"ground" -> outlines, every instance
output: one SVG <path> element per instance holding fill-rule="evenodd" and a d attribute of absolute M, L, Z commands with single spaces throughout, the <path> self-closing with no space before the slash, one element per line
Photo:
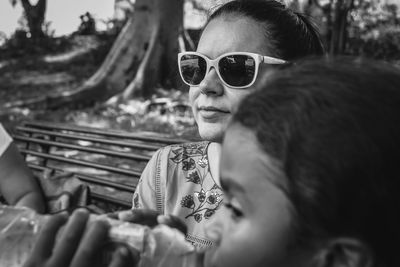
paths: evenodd
<path fill-rule="evenodd" d="M 150 131 L 183 137 L 197 135 L 190 109 L 187 104 L 187 94 L 177 91 L 166 91 L 161 88 L 152 100 L 136 99 L 117 106 L 108 106 L 103 103 L 98 103 L 92 107 L 70 109 L 61 107 L 56 110 L 49 111 L 41 100 L 48 95 L 61 93 L 75 88 L 81 84 L 93 74 L 101 64 L 116 37 L 105 34 L 72 36 L 48 39 L 42 46 L 30 45 L 28 40 L 14 40 L 6 45 L 0 47 L 0 120 L 11 132 L 14 126 L 25 120 L 38 120 L 73 123 L 80 125 L 136 131 Z"/>

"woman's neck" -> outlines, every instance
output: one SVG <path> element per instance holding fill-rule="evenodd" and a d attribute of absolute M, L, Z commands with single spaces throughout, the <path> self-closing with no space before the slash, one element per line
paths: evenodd
<path fill-rule="evenodd" d="M 207 154 L 209 162 L 210 171 L 212 176 L 216 183 L 220 186 L 219 172 L 219 168 L 221 152 L 221 143 L 211 142 L 208 147 Z"/>

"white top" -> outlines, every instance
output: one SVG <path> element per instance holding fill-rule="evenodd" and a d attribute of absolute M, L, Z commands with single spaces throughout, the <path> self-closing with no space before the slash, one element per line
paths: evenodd
<path fill-rule="evenodd" d="M 8 147 L 12 141 L 12 139 L 9 135 L 4 128 L 0 122 L 0 157 Z"/>

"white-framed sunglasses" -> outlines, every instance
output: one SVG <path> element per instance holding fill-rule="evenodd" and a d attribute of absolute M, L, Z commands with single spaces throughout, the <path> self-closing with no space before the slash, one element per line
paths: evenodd
<path fill-rule="evenodd" d="M 257 76 L 260 63 L 269 64 L 284 64 L 289 62 L 284 60 L 254 53 L 244 52 L 232 52 L 223 54 L 214 59 L 210 59 L 206 56 L 197 52 L 183 52 L 178 54 L 178 65 L 180 74 L 183 81 L 190 86 L 198 86 L 213 66 L 217 73 L 217 74 L 220 79 L 226 86 L 237 89 L 247 88 L 253 85 Z"/>

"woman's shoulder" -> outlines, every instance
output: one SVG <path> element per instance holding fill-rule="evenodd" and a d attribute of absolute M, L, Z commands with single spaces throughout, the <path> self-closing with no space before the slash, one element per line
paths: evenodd
<path fill-rule="evenodd" d="M 164 152 L 168 152 L 168 158 L 172 161 L 176 163 L 180 162 L 186 159 L 196 157 L 203 157 L 207 152 L 207 148 L 211 142 L 207 141 L 198 141 L 196 142 L 190 142 L 178 144 L 170 145 L 166 147 L 163 148 Z"/>
<path fill-rule="evenodd" d="M 177 169 L 177 168 L 186 171 L 196 166 L 196 162 L 200 162 L 201 166 L 206 165 L 201 163 L 206 162 L 207 154 L 207 149 L 210 143 L 209 141 L 199 141 L 197 142 L 190 142 L 178 144 L 169 145 L 162 148 L 157 151 L 153 156 L 153 161 L 158 169 L 168 169 L 170 173 Z"/>
<path fill-rule="evenodd" d="M 172 144 L 161 148 L 156 151 L 155 154 L 163 154 L 170 155 L 170 154 L 174 155 L 179 154 L 192 155 L 203 154 L 207 149 L 207 148 L 211 142 L 209 141 L 196 141 L 192 142 L 188 142 L 176 144 Z"/>

